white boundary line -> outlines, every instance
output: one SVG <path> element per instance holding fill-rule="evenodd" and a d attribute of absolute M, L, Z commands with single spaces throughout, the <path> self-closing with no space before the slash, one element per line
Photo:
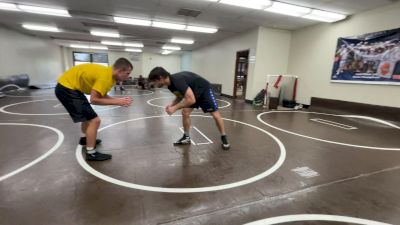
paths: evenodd
<path fill-rule="evenodd" d="M 340 117 L 355 118 L 364 119 L 372 121 L 383 124 L 396 129 L 400 129 L 400 127 L 397 126 L 386 121 L 375 118 L 363 116 L 351 115 L 339 115 L 323 113 L 312 112 L 290 111 L 271 111 L 267 112 L 261 113 L 257 115 L 257 119 L 262 123 L 270 127 L 283 132 L 301 137 L 323 142 L 340 145 L 352 147 L 370 149 L 379 150 L 400 151 L 400 148 L 393 148 L 377 147 L 367 146 L 357 145 L 339 142 L 331 141 L 323 139 L 313 137 L 289 131 L 272 125 L 262 120 L 261 117 L 263 115 L 273 113 L 296 113 L 311 114 L 326 115 Z"/>
<path fill-rule="evenodd" d="M 51 130 L 55 132 L 58 136 L 58 139 L 56 143 L 52 148 L 42 155 L 24 166 L 20 167 L 20 168 L 0 177 L 0 182 L 23 171 L 33 166 L 41 161 L 57 150 L 61 145 L 63 143 L 64 137 L 63 133 L 59 130 L 55 128 L 43 125 L 35 124 L 15 123 L 0 123 L 0 125 L 7 125 L 26 126 L 32 126 L 50 129 Z"/>
<path fill-rule="evenodd" d="M 198 145 L 207 144 L 212 144 L 213 143 L 204 133 L 200 131 L 197 127 L 193 126 L 193 128 L 201 134 L 208 142 L 209 143 L 198 143 Z"/>
<path fill-rule="evenodd" d="M 313 118 L 315 119 L 309 119 L 312 121 L 324 124 L 331 126 L 337 127 L 342 129 L 351 130 L 357 129 L 359 128 L 351 126 L 344 124 L 339 123 L 332 121 L 326 120 L 318 118 Z"/>
<path fill-rule="evenodd" d="M 286 156 L 286 151 L 284 146 L 282 142 L 276 137 L 272 134 L 256 126 L 243 122 L 235 120 L 223 118 L 224 120 L 233 122 L 248 126 L 264 133 L 271 137 L 278 145 L 280 150 L 280 155 L 276 163 L 272 167 L 261 173 L 257 175 L 247 179 L 240 181 L 227 184 L 214 186 L 195 188 L 168 188 L 149 186 L 141 185 L 123 181 L 110 177 L 96 170 L 89 165 L 87 163 L 83 158 L 82 153 L 82 146 L 78 145 L 76 149 L 76 157 L 78 162 L 86 171 L 99 178 L 105 181 L 118 185 L 130 188 L 148 191 L 168 193 L 192 193 L 205 192 L 216 191 L 239 187 L 245 185 L 255 182 L 266 177 L 270 175 L 279 169 L 282 165 L 285 160 Z M 167 115 L 165 116 L 155 116 L 145 117 L 127 120 L 112 124 L 99 129 L 99 133 L 100 132 L 106 129 L 120 124 L 139 120 L 157 118 L 171 118 Z M 211 116 L 197 115 L 191 115 L 196 117 L 211 118 Z M 181 117 L 176 115 L 171 116 L 174 117 Z M 268 148 L 265 149 L 268 151 Z"/>
<path fill-rule="evenodd" d="M 147 103 L 148 104 L 152 106 L 161 108 L 165 108 L 164 106 L 158 105 L 151 103 L 151 101 L 159 99 L 166 99 L 171 98 L 171 99 L 175 97 L 172 96 L 170 97 L 163 97 L 153 98 L 148 100 Z M 230 102 L 220 99 L 215 99 L 215 100 L 223 102 L 227 104 L 228 105 L 222 106 L 218 106 L 219 109 L 225 108 L 230 106 L 231 104 Z"/>
<path fill-rule="evenodd" d="M 356 224 L 365 225 L 391 225 L 391 224 L 374 221 L 370 220 L 344 216 L 333 215 L 319 214 L 298 214 L 296 215 L 288 215 L 264 219 L 253 222 L 247 223 L 244 225 L 271 225 L 285 223 L 289 222 L 312 221 L 323 221 L 340 222 Z"/>
<path fill-rule="evenodd" d="M 42 99 L 40 100 L 36 100 L 20 102 L 7 105 L 4 106 L 0 108 L 0 112 L 7 114 L 18 115 L 37 116 L 41 116 L 60 115 L 68 115 L 68 113 L 53 113 L 41 114 L 17 113 L 4 110 L 6 109 L 6 108 L 18 105 L 30 103 L 34 102 L 49 101 L 59 101 L 56 99 Z M 113 107 L 104 109 L 94 110 L 97 111 L 97 112 L 109 110 L 121 107 L 119 106 L 115 106 Z"/>

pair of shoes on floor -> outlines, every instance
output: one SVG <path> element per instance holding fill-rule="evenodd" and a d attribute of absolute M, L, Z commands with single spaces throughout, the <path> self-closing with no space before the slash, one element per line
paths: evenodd
<path fill-rule="evenodd" d="M 184 134 L 183 137 L 178 140 L 179 141 L 174 142 L 174 145 L 187 145 L 191 144 L 191 141 L 190 136 Z M 222 147 L 224 150 L 228 150 L 230 147 L 230 145 L 227 139 L 226 135 L 222 135 L 221 138 L 222 143 Z"/>
<path fill-rule="evenodd" d="M 84 151 L 86 152 L 86 160 L 89 161 L 101 161 L 108 160 L 112 158 L 112 155 L 108 154 L 104 154 L 96 151 L 95 150 L 94 148 L 91 152 L 93 153 L 88 153 L 85 146 Z M 81 137 L 79 141 L 79 144 L 84 146 L 86 145 L 86 137 Z M 96 139 L 96 146 L 102 142 L 102 140 L 100 139 Z"/>
<path fill-rule="evenodd" d="M 86 145 L 86 141 L 87 143 L 86 138 L 87 137 L 81 137 L 79 141 L 79 145 Z M 96 139 L 96 145 L 100 144 L 102 141 L 101 139 Z"/>

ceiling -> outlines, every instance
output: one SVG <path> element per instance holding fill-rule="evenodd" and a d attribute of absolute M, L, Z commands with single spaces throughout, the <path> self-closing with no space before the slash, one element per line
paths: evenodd
<path fill-rule="evenodd" d="M 321 22 L 262 11 L 215 3 L 203 0 L 71 0 L 0 0 L 0 2 L 16 3 L 37 6 L 68 9 L 72 17 L 68 18 L 0 10 L 0 24 L 19 32 L 40 37 L 85 42 L 99 42 L 103 40 L 114 40 L 110 38 L 95 37 L 89 34 L 90 28 L 107 27 L 118 29 L 121 35 L 121 39 L 125 41 L 141 41 L 145 46 L 144 51 L 159 52 L 163 43 L 168 42 L 173 37 L 188 38 L 196 40 L 193 45 L 180 45 L 184 51 L 194 50 L 250 29 L 260 26 L 289 30 L 295 30 Z M 279 0 L 282 2 L 350 15 L 375 8 L 395 2 L 392 0 Z M 112 16 L 158 20 L 167 22 L 180 23 L 209 27 L 217 27 L 219 31 L 213 34 L 171 30 L 166 29 L 119 24 L 112 22 Z M 52 24 L 57 25 L 64 32 L 54 33 L 24 30 L 20 25 L 26 22 Z M 198 10 L 202 13 L 196 17 L 181 16 L 176 13 L 181 8 Z"/>

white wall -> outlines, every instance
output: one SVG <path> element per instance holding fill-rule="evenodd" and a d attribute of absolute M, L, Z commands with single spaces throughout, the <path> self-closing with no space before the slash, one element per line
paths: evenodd
<path fill-rule="evenodd" d="M 283 30 L 266 28 L 264 27 L 259 27 L 257 47 L 255 62 L 254 76 L 251 82 L 251 86 L 248 85 L 247 99 L 252 100 L 260 90 L 265 88 L 267 78 L 266 75 L 281 74 L 287 74 L 290 49 L 291 36 L 291 32 Z"/>
<path fill-rule="evenodd" d="M 55 83 L 58 77 L 61 73 L 63 69 L 63 63 L 62 54 L 59 46 L 48 40 L 41 39 L 31 36 L 24 35 L 8 29 L 0 27 L 0 77 L 5 77 L 11 75 L 25 73 L 29 75 L 30 79 L 30 84 L 42 84 Z"/>
<path fill-rule="evenodd" d="M 258 34 L 258 28 L 257 28 L 224 40 L 203 48 L 193 51 L 192 56 L 192 71 L 204 77 L 212 83 L 222 84 L 222 93 L 232 96 L 233 95 L 233 91 L 235 71 L 236 53 L 243 50 L 250 50 L 250 56 L 254 56 L 256 51 Z M 249 64 L 247 91 L 249 88 L 250 80 L 253 79 L 254 69 L 254 63 Z"/>
<path fill-rule="evenodd" d="M 181 55 L 181 71 L 192 71 L 192 52 L 190 51 L 186 52 L 183 52 Z"/>
<path fill-rule="evenodd" d="M 357 35 L 389 29 L 400 28 L 400 1 L 391 5 L 365 12 L 354 16 L 345 21 L 332 24 L 324 24 L 306 28 L 293 32 L 288 73 L 300 75 L 298 95 L 298 101 L 305 104 L 309 104 L 311 97 L 318 97 L 371 104 L 396 107 L 400 107 L 400 86 L 346 84 L 330 83 L 330 79 L 337 39 L 343 37 Z"/>
<path fill-rule="evenodd" d="M 172 74 L 173 73 L 180 72 L 181 70 L 181 60 L 180 55 L 164 55 L 149 53 L 143 53 L 142 58 L 142 66 L 143 76 L 147 78 L 151 70 L 155 67 L 160 66 L 164 68 L 169 72 Z"/>

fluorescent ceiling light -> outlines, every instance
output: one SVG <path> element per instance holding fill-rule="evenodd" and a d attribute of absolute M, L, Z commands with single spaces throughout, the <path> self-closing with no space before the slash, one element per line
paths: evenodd
<path fill-rule="evenodd" d="M 91 49 L 104 50 L 108 50 L 108 47 L 104 46 L 90 46 Z"/>
<path fill-rule="evenodd" d="M 114 31 L 108 31 L 96 30 L 92 30 L 90 31 L 91 35 L 97 36 L 108 37 L 119 38 L 120 36 L 120 34 L 118 32 Z"/>
<path fill-rule="evenodd" d="M 142 52 L 142 49 L 128 48 L 126 48 L 125 51 L 130 52 Z"/>
<path fill-rule="evenodd" d="M 163 55 L 167 55 L 173 52 L 174 51 L 165 50 L 160 53 Z"/>
<path fill-rule="evenodd" d="M 101 44 L 106 45 L 121 46 L 123 46 L 122 42 L 114 41 L 101 41 Z"/>
<path fill-rule="evenodd" d="M 21 11 L 18 9 L 16 4 L 8 3 L 0 3 L 0 10 L 4 10 L 17 11 Z"/>
<path fill-rule="evenodd" d="M 23 24 L 22 26 L 26 29 L 39 31 L 54 32 L 60 32 L 60 31 L 57 27 L 53 26 L 42 25 L 28 24 Z"/>
<path fill-rule="evenodd" d="M 177 38 L 173 38 L 170 40 L 172 43 L 187 44 L 193 44 L 194 42 L 194 40 L 186 39 Z"/>
<path fill-rule="evenodd" d="M 164 50 L 177 50 L 178 51 L 182 49 L 178 46 L 170 46 L 166 45 L 161 48 Z"/>
<path fill-rule="evenodd" d="M 172 23 L 168 23 L 164 22 L 153 21 L 152 26 L 155 27 L 168 29 L 183 30 L 185 29 L 186 25 Z"/>
<path fill-rule="evenodd" d="M 71 16 L 68 11 L 69 10 L 59 9 L 49 8 L 33 6 L 25 5 L 18 5 L 17 7 L 22 10 L 22 11 L 31 13 L 49 15 L 67 17 L 71 17 Z"/>
<path fill-rule="evenodd" d="M 90 47 L 87 45 L 83 45 L 75 44 L 71 44 L 70 47 L 72 48 L 76 48 L 87 49 Z"/>
<path fill-rule="evenodd" d="M 327 22 L 334 22 L 345 19 L 346 17 L 346 15 L 335 13 L 319 10 L 314 9 L 314 10 L 311 11 L 311 13 L 302 17 L 303 18 L 320 21 Z"/>
<path fill-rule="evenodd" d="M 120 17 L 114 17 L 114 22 L 119 23 L 133 25 L 145 26 L 149 26 L 151 25 L 151 21 L 149 20 L 136 19 Z"/>
<path fill-rule="evenodd" d="M 302 7 L 294 5 L 278 2 L 274 2 L 271 7 L 266 8 L 265 11 L 282 14 L 292 16 L 298 17 L 303 16 L 311 12 L 311 10 L 310 8 Z"/>
<path fill-rule="evenodd" d="M 264 9 L 272 4 L 273 3 L 269 0 L 221 0 L 220 3 L 232 5 L 236 6 L 249 8 L 254 9 Z"/>
<path fill-rule="evenodd" d="M 132 47 L 141 48 L 145 46 L 141 43 L 140 43 L 127 42 L 123 44 L 124 46 L 128 47 Z"/>
<path fill-rule="evenodd" d="M 215 33 L 219 30 L 216 28 L 208 28 L 204 27 L 192 26 L 187 26 L 186 31 L 200 32 L 207 33 Z"/>

